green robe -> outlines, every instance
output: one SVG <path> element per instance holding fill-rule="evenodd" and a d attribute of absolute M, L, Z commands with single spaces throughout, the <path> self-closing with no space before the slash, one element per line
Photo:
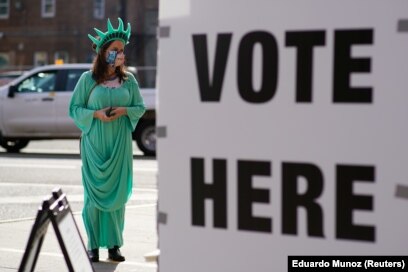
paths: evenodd
<path fill-rule="evenodd" d="M 145 111 L 144 103 L 139 91 L 138 83 L 132 74 L 128 73 L 128 78 L 120 87 L 110 88 L 96 84 L 92 77 L 92 73 L 88 71 L 81 76 L 74 90 L 69 107 L 69 114 L 82 133 L 81 147 L 82 169 L 82 180 L 84 188 L 84 206 L 82 214 L 86 231 L 88 236 L 88 248 L 93 249 L 101 247 L 110 248 L 123 245 L 122 232 L 123 234 L 125 205 L 132 194 L 133 176 L 132 134 L 138 121 Z M 123 116 L 111 122 L 104 122 L 93 117 L 94 111 L 111 106 L 127 108 L 127 116 Z"/>

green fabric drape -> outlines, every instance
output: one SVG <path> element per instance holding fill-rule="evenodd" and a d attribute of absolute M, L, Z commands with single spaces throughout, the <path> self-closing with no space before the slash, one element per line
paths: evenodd
<path fill-rule="evenodd" d="M 122 236 L 124 221 L 124 206 L 132 194 L 133 178 L 132 133 L 136 126 L 138 121 L 145 111 L 144 103 L 139 91 L 138 83 L 132 74 L 128 73 L 128 78 L 120 87 L 110 88 L 96 84 L 89 70 L 81 76 L 74 90 L 69 107 L 69 114 L 82 133 L 81 149 L 82 167 L 82 180 L 84 188 L 84 201 L 83 218 L 88 237 L 88 248 L 121 246 L 123 242 Z M 98 119 L 93 118 L 94 111 L 111 106 L 116 107 L 126 107 L 128 116 L 123 116 L 111 122 L 103 122 Z"/>

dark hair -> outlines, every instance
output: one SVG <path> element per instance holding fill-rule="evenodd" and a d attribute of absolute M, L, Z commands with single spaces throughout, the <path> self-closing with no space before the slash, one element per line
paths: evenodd
<path fill-rule="evenodd" d="M 107 48 L 111 45 L 113 41 L 111 41 L 102 46 L 94 59 L 92 70 L 92 76 L 95 81 L 99 84 L 104 83 L 102 82 L 106 81 L 107 77 L 106 71 L 108 70 L 108 64 L 106 61 L 105 55 Z M 115 72 L 116 74 L 119 78 L 119 82 L 121 82 L 125 80 L 127 80 L 127 75 L 125 71 L 125 67 L 123 64 L 122 66 L 116 67 Z M 96 49 L 96 45 L 94 44 L 93 43 L 93 47 L 94 51 Z"/>

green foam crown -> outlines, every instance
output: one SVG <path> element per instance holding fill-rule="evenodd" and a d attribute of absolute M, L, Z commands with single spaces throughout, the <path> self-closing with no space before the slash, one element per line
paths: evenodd
<path fill-rule="evenodd" d="M 129 40 L 131 32 L 131 27 L 129 22 L 127 25 L 127 29 L 125 32 L 123 22 L 121 18 L 118 18 L 119 24 L 118 28 L 117 29 L 113 28 L 112 23 L 111 25 L 110 19 L 108 19 L 107 24 L 108 31 L 107 32 L 103 32 L 96 28 L 94 28 L 95 31 L 98 35 L 100 39 L 98 39 L 89 34 L 87 35 L 96 46 L 96 52 L 99 52 L 100 48 L 105 44 L 110 41 L 114 40 L 118 40 L 122 41 L 125 45 L 129 43 Z"/>

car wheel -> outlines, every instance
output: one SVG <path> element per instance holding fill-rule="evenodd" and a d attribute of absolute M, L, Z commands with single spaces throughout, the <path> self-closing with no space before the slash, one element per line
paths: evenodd
<path fill-rule="evenodd" d="M 12 153 L 17 153 L 23 148 L 27 146 L 29 142 L 29 140 L 23 139 L 18 139 L 10 140 L 0 139 L 0 146 L 1 146 L 7 150 L 7 152 Z"/>
<path fill-rule="evenodd" d="M 138 148 L 147 156 L 155 156 L 156 154 L 156 138 L 155 121 L 153 120 L 142 120 L 138 125 L 135 131 L 135 138 Z"/>

